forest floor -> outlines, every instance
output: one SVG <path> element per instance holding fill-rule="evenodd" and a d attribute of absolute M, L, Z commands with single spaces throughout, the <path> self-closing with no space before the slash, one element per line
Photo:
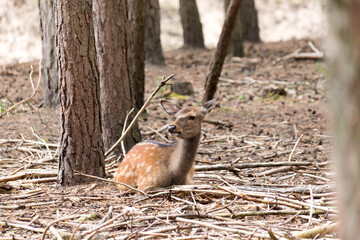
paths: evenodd
<path fill-rule="evenodd" d="M 250 44 L 245 45 L 246 58 L 227 57 L 218 88 L 219 101 L 207 118 L 215 122 L 203 124 L 203 133 L 196 161 L 196 169 L 193 186 L 175 186 L 141 195 L 120 193 L 112 183 L 101 182 L 62 189 L 56 187 L 58 141 L 59 135 L 59 109 L 37 108 L 42 101 L 42 82 L 38 93 L 29 101 L 0 119 L 0 239 L 42 239 L 60 239 L 57 234 L 68 240 L 74 233 L 74 239 L 162 239 L 296 239 L 298 233 L 316 229 L 309 237 L 313 239 L 336 239 L 336 206 L 334 174 L 331 165 L 331 124 L 327 109 L 327 73 L 324 61 L 312 60 L 295 60 L 292 54 L 296 51 L 311 52 L 307 39 L 285 42 Z M 185 100 L 176 95 L 169 95 L 167 90 L 160 91 L 147 110 L 147 115 L 139 120 L 144 139 L 154 139 L 163 142 L 170 138 L 165 131 L 155 132 L 171 121 L 159 106 L 160 99 L 169 98 L 182 104 L 199 104 L 203 93 L 204 79 L 214 50 L 178 49 L 165 52 L 166 66 L 146 65 L 146 93 L 150 93 L 159 83 L 159 76 L 176 74 L 172 82 L 190 81 L 194 86 L 195 94 Z M 0 67 L 0 107 L 5 109 L 31 95 L 32 91 L 29 79 L 30 65 L 34 66 L 33 79 L 36 85 L 38 74 L 38 62 Z M 106 161 L 106 172 L 111 176 L 118 164 L 115 158 L 111 158 Z M 320 46 L 319 40 L 312 40 L 315 46 Z"/>

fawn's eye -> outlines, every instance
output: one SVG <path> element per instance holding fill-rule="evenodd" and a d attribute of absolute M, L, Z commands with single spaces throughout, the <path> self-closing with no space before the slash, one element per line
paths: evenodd
<path fill-rule="evenodd" d="M 195 120 L 195 116 L 191 116 L 193 115 L 189 116 L 188 120 L 189 119 L 190 120 Z"/>

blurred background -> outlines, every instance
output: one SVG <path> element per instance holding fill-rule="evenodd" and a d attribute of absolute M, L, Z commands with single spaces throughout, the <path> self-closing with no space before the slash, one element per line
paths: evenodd
<path fill-rule="evenodd" d="M 327 31 L 326 6 L 326 0 L 255 0 L 256 8 L 258 11 L 260 34 L 261 41 L 268 42 L 284 41 L 293 39 L 316 38 L 321 38 Z M 30 61 L 40 59 L 41 51 L 41 39 L 39 25 L 39 13 L 37 0 L 0 0 L 0 65 Z M 179 48 L 183 45 L 182 29 L 179 12 L 179 1 L 164 0 L 160 0 L 161 18 L 161 37 L 163 49 L 167 50 Z M 203 28 L 204 38 L 206 47 L 211 48 L 215 47 L 220 33 L 224 18 L 224 5 L 223 1 L 215 0 L 197 0 L 197 3 Z"/>

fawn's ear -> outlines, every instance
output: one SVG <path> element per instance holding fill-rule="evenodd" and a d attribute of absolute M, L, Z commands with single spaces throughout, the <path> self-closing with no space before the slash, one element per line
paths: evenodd
<path fill-rule="evenodd" d="M 169 115 L 173 117 L 181 108 L 176 104 L 165 100 L 161 100 L 160 103 L 163 108 L 168 114 Z"/>
<path fill-rule="evenodd" d="M 203 115 L 204 113 L 204 115 L 210 112 L 215 103 L 217 99 L 218 98 L 214 98 L 214 99 L 207 101 L 209 102 L 204 103 L 200 110 Z"/>

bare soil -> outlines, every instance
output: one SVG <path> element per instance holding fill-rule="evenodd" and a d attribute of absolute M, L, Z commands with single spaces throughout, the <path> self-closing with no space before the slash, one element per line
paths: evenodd
<path fill-rule="evenodd" d="M 0 119 L 0 224 L 1 236 L 17 239 L 39 239 L 50 222 L 58 220 L 46 234 L 46 239 L 53 239 L 55 230 L 64 237 L 75 232 L 75 239 L 83 239 L 95 233 L 93 239 L 143 239 L 147 238 L 202 239 L 271 239 L 273 234 L 279 239 L 295 238 L 295 232 L 335 223 L 336 204 L 333 174 L 329 163 L 331 152 L 331 137 L 326 105 L 326 70 L 324 62 L 313 60 L 297 60 L 286 56 L 298 49 L 309 52 L 308 39 L 283 42 L 251 44 L 245 44 L 246 58 L 227 58 L 218 87 L 219 101 L 207 118 L 216 123 L 204 123 L 202 140 L 196 160 L 197 169 L 194 179 L 194 186 L 169 188 L 158 190 L 146 196 L 120 193 L 112 183 L 101 182 L 62 189 L 56 187 L 57 155 L 57 146 L 59 134 L 59 109 L 37 107 L 42 101 L 42 89 L 28 102 Z M 170 94 L 168 90 L 161 90 L 140 121 L 143 139 L 153 139 L 164 142 L 164 138 L 172 140 L 165 131 L 153 132 L 171 121 L 159 107 L 160 99 L 169 98 L 182 104 L 198 105 L 203 94 L 204 79 L 214 50 L 178 49 L 165 52 L 166 66 L 146 65 L 146 91 L 148 95 L 157 85 L 160 76 L 174 73 L 175 77 L 171 82 L 188 81 L 194 85 L 195 94 L 185 100 Z M 29 80 L 29 64 L 34 66 L 33 80 L 38 81 L 38 61 L 16 65 L 3 66 L 0 71 L 0 95 L 1 107 L 5 109 L 31 95 L 32 90 Z M 119 162 L 110 158 L 107 162 L 107 172 L 111 176 Z M 336 234 L 331 231 L 311 237 L 331 239 L 336 238 Z M 19 176 L 17 180 L 3 180 L 10 175 Z M 106 226 L 99 225 L 102 218 L 106 221 L 111 220 Z M 257 163 L 270 164 L 265 167 L 254 167 Z M 312 40 L 315 46 L 320 46 L 319 40 Z M 100 226 L 98 231 L 89 232 L 96 226 Z M 112 214 L 106 218 L 106 213 L 110 210 Z"/>

